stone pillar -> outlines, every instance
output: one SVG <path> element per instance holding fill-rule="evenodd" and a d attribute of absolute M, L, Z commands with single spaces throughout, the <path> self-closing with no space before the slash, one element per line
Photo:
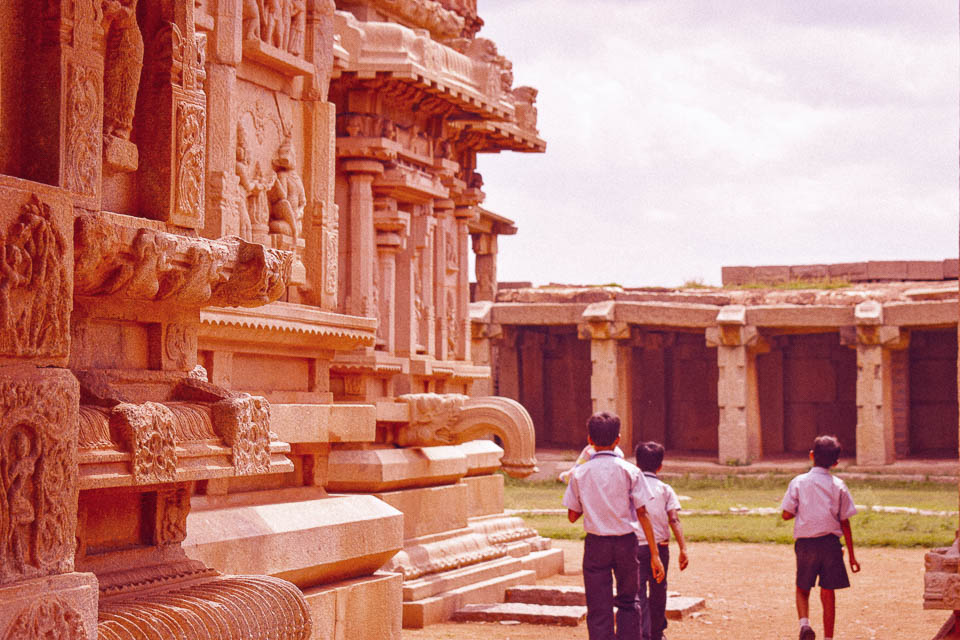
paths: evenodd
<path fill-rule="evenodd" d="M 899 327 L 883 325 L 883 308 L 881 303 L 872 300 L 861 302 L 855 309 L 855 327 L 845 330 L 842 335 L 842 342 L 857 349 L 857 465 L 879 465 L 892 463 L 896 458 L 895 439 L 895 416 L 894 387 L 896 383 L 894 351 L 905 349 L 909 344 L 909 334 Z"/>
<path fill-rule="evenodd" d="M 434 241 L 434 300 L 436 349 L 432 355 L 440 361 L 454 358 L 454 352 L 450 347 L 456 335 L 451 335 L 451 326 L 455 327 L 456 301 L 454 288 L 456 272 L 459 268 L 459 260 L 456 253 L 456 225 L 453 215 L 455 205 L 453 200 L 434 200 L 434 209 L 437 220 L 437 224 Z"/>
<path fill-rule="evenodd" d="M 67 367 L 71 342 L 71 311 L 73 304 L 73 236 L 74 212 L 72 200 L 63 189 L 0 176 L 0 246 L 34 267 L 27 277 L 12 269 L 2 275 L 3 304 L 0 308 L 0 468 L 0 634 L 0 639 L 54 637 L 75 640 L 95 640 L 98 594 L 97 580 L 92 574 L 74 572 L 78 509 L 78 456 L 79 384 Z"/>
<path fill-rule="evenodd" d="M 591 360 L 592 364 L 591 385 L 592 412 L 609 411 L 617 414 L 621 420 L 621 437 L 620 446 L 626 455 L 631 455 L 633 444 L 632 395 L 633 388 L 632 363 L 632 345 L 629 340 L 630 328 L 628 324 L 615 321 L 615 304 L 613 300 L 590 304 L 582 315 L 582 321 L 578 326 L 578 337 L 591 340 Z"/>
<path fill-rule="evenodd" d="M 376 265 L 375 259 L 372 182 L 383 170 L 382 163 L 370 160 L 351 160 L 343 160 L 342 167 L 349 175 L 349 212 L 350 240 L 348 260 L 350 275 L 349 287 L 346 297 L 345 312 L 350 315 L 374 317 L 378 314 L 374 302 L 374 269 Z"/>
<path fill-rule="evenodd" d="M 473 207 L 458 207 L 455 214 L 456 226 L 456 254 L 458 269 L 456 275 L 456 305 L 453 324 L 456 332 L 454 357 L 459 360 L 470 361 L 471 355 L 469 305 L 470 301 L 469 286 L 469 234 L 468 223 L 478 217 Z"/>
<path fill-rule="evenodd" d="M 470 307 L 472 353 L 472 361 L 477 365 L 490 367 L 491 375 L 489 379 L 478 380 L 471 386 L 471 395 L 481 396 L 496 395 L 494 388 L 494 379 L 497 369 L 497 350 L 494 346 L 494 341 L 499 342 L 503 335 L 503 328 L 498 324 L 492 322 L 493 303 L 489 301 L 473 302 Z"/>
<path fill-rule="evenodd" d="M 522 332 L 522 328 L 515 326 L 502 327 L 502 336 L 496 346 L 496 362 L 495 379 L 496 395 L 505 397 L 520 401 L 520 362 L 518 348 L 519 337 Z"/>
<path fill-rule="evenodd" d="M 474 301 L 495 301 L 497 292 L 497 267 L 498 235 L 490 233 L 481 233 L 472 235 L 472 245 L 475 256 L 476 289 L 474 296 Z"/>
<path fill-rule="evenodd" d="M 757 377 L 756 354 L 767 349 L 767 345 L 760 337 L 756 328 L 746 324 L 746 308 L 741 305 L 728 305 L 720 310 L 717 317 L 718 327 L 709 328 L 706 334 L 707 345 L 717 347 L 718 367 L 718 398 L 719 414 L 718 437 L 718 462 L 726 464 L 748 464 L 762 457 L 762 430 Z"/>
<path fill-rule="evenodd" d="M 397 254 L 404 250 L 409 229 L 410 217 L 409 213 L 398 210 L 396 200 L 389 198 L 377 198 L 374 207 L 374 226 L 376 230 L 376 242 L 378 257 L 378 265 L 377 312 L 379 320 L 377 335 L 377 345 L 390 353 L 395 353 L 397 338 Z"/>

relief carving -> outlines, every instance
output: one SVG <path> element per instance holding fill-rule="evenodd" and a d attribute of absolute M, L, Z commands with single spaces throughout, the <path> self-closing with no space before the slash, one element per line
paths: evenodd
<path fill-rule="evenodd" d="M 272 46 L 298 56 L 303 54 L 306 25 L 306 0 L 243 0 L 242 14 L 244 39 L 258 39 Z"/>
<path fill-rule="evenodd" d="M 291 137 L 286 134 L 273 162 L 276 174 L 269 192 L 270 208 L 270 219 L 269 228 L 271 233 L 279 233 L 297 238 L 301 238 L 303 214 L 306 203 L 305 190 L 301 179 L 296 170 L 296 159 Z"/>
<path fill-rule="evenodd" d="M 409 427 L 404 433 L 401 445 L 414 444 L 426 445 L 433 444 L 455 444 L 456 436 L 452 429 L 460 419 L 464 404 L 469 397 L 461 394 L 445 394 L 423 393 L 401 395 L 397 399 L 408 404 L 410 414 Z"/>
<path fill-rule="evenodd" d="M 65 240 L 54 223 L 53 209 L 33 194 L 29 201 L 22 206 L 19 217 L 8 228 L 5 236 L 0 236 L 0 354 L 18 356 L 51 356 L 66 355 L 69 347 L 69 320 L 72 301 L 70 281 L 64 260 L 67 250 Z"/>
<path fill-rule="evenodd" d="M 117 171 L 134 171 L 137 167 L 137 149 L 130 141 L 137 96 L 143 64 L 144 44 L 136 18 L 137 0 L 102 0 L 103 27 L 105 35 L 103 128 L 104 144 L 104 155 L 108 166 Z"/>
<path fill-rule="evenodd" d="M 0 583 L 72 570 L 73 547 L 76 522 L 76 445 L 65 432 L 70 425 L 70 408 L 78 399 L 64 385 L 30 381 L 0 384 Z"/>
<path fill-rule="evenodd" d="M 34 602 L 17 616 L 4 637 L 7 640 L 87 640 L 87 635 L 85 631 L 81 614 L 73 607 L 61 599 L 54 596 L 48 596 Z"/>
<path fill-rule="evenodd" d="M 97 134 L 100 109 L 100 81 L 97 73 L 87 66 L 70 63 L 69 72 L 69 85 L 67 91 L 67 142 L 64 150 L 66 173 L 64 177 L 64 186 L 71 191 L 89 197 L 95 197 L 98 183 L 97 164 L 99 154 Z"/>
<path fill-rule="evenodd" d="M 215 403 L 212 408 L 214 426 L 220 436 L 233 451 L 232 460 L 237 473 L 241 476 L 269 472 L 270 461 L 269 403 L 264 398 L 243 394 Z"/>
<path fill-rule="evenodd" d="M 512 96 L 515 102 L 515 113 L 518 126 L 522 129 L 533 131 L 537 131 L 537 124 L 538 112 L 535 104 L 538 93 L 537 89 L 527 86 L 522 86 L 512 90 Z"/>
<path fill-rule="evenodd" d="M 205 111 L 203 106 L 180 101 L 177 107 L 177 130 L 175 211 L 181 215 L 194 216 L 203 209 L 205 125 Z"/>
<path fill-rule="evenodd" d="M 456 300 L 452 290 L 447 290 L 446 308 L 447 344 L 449 353 L 447 357 L 455 357 L 459 340 L 459 335 L 456 308 Z"/>
<path fill-rule="evenodd" d="M 116 432 L 121 442 L 132 455 L 132 473 L 136 484 L 145 484 L 174 481 L 176 476 L 177 462 L 174 434 L 174 413 L 167 407 L 159 403 L 148 402 L 141 404 L 121 403 L 114 408 L 111 417 L 111 431 Z"/>
<path fill-rule="evenodd" d="M 154 545 L 160 545 L 182 542 L 187 537 L 186 521 L 190 508 L 190 493 L 184 488 L 179 488 L 159 490 L 157 494 L 156 523 L 154 535 Z"/>
<path fill-rule="evenodd" d="M 339 261 L 338 234 L 334 231 L 324 229 L 323 235 L 325 262 L 324 287 L 325 293 L 331 296 L 337 295 L 339 276 Z"/>
<path fill-rule="evenodd" d="M 176 369 L 183 370 L 187 367 L 189 356 L 191 352 L 196 353 L 197 348 L 195 336 L 190 330 L 189 326 L 184 324 L 169 324 L 166 329 L 166 334 L 164 342 L 164 347 L 167 359 Z"/>

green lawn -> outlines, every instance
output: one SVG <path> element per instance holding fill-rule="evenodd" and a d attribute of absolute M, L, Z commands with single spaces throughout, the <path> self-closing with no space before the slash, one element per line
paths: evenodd
<path fill-rule="evenodd" d="M 753 476 L 668 479 L 678 494 L 692 498 L 682 501 L 684 509 L 728 511 L 732 507 L 777 507 L 790 477 Z M 855 516 L 852 520 L 855 543 L 866 546 L 925 547 L 947 546 L 952 542 L 958 517 L 865 512 Z M 778 515 L 725 515 L 690 515 L 683 517 L 684 532 L 690 541 L 726 541 L 792 543 L 792 523 L 783 521 Z M 954 484 L 893 482 L 857 480 L 848 483 L 857 505 L 903 506 L 940 511 L 957 510 L 958 489 Z M 558 482 L 527 482 L 506 478 L 505 506 L 509 509 L 560 509 L 565 485 Z M 544 536 L 557 538 L 578 539 L 583 537 L 582 524 L 571 525 L 563 515 L 552 516 L 529 516 L 524 519 Z"/>

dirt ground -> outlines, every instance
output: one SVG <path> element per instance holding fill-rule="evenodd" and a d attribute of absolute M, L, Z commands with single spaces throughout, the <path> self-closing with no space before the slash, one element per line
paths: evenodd
<path fill-rule="evenodd" d="M 714 638 L 734 638 L 738 640 L 773 640 L 797 638 L 797 627 L 793 588 L 794 559 L 792 546 L 765 544 L 702 543 L 690 546 L 690 566 L 682 573 L 675 570 L 676 547 L 672 548 L 669 590 L 688 596 L 705 597 L 707 608 L 700 617 L 670 622 L 666 635 L 670 640 L 704 640 Z M 856 552 L 863 570 L 851 578 L 852 588 L 837 592 L 837 640 L 930 640 L 947 618 L 949 612 L 923 611 L 922 606 L 924 549 L 863 548 Z M 586 639 L 587 633 L 585 622 L 577 627 L 553 627 L 491 623 L 435 625 L 422 630 L 403 630 L 403 640 L 561 640 Z M 565 550 L 566 575 L 557 576 L 541 582 L 545 584 L 583 584 L 579 566 L 582 555 L 582 542 L 554 541 Z M 816 588 L 811 598 L 811 618 L 818 640 L 823 638 L 820 605 Z"/>

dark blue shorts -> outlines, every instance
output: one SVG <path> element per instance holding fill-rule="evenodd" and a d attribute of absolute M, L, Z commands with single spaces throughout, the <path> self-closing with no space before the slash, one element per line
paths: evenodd
<path fill-rule="evenodd" d="M 843 550 L 838 537 L 832 534 L 813 538 L 800 538 L 795 541 L 795 551 L 797 559 L 796 586 L 801 589 L 808 590 L 815 586 L 819 576 L 819 586 L 824 589 L 840 589 L 849 587 L 850 583 L 844 563 Z"/>

